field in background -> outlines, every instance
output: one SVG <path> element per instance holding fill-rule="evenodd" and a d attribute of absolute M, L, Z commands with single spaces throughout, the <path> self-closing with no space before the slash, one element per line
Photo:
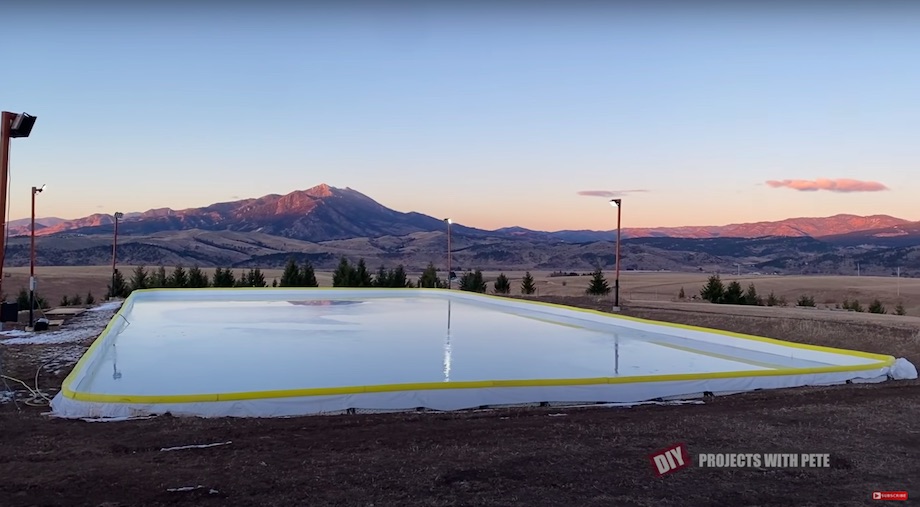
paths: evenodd
<path fill-rule="evenodd" d="M 779 297 L 785 297 L 791 306 L 802 295 L 812 296 L 818 306 L 833 306 L 847 299 L 856 299 L 866 308 L 873 299 L 879 298 L 891 313 L 898 302 L 902 302 L 908 315 L 920 316 L 920 279 L 910 278 L 858 276 L 736 276 L 732 274 L 721 274 L 724 284 L 737 279 L 745 289 L 749 283 L 754 283 L 759 294 L 764 297 L 772 291 Z M 697 295 L 710 274 L 704 273 L 653 272 L 636 272 L 622 271 L 620 275 L 620 302 L 669 303 L 675 301 L 682 287 L 687 297 Z M 59 267 L 41 266 L 35 269 L 38 280 L 37 291 L 53 305 L 57 305 L 63 295 L 72 296 L 79 293 L 83 298 L 89 290 L 98 299 L 104 298 L 111 275 L 111 266 Z M 550 277 L 551 271 L 533 271 L 538 296 L 582 296 L 589 283 L 590 276 Z M 20 289 L 28 287 L 28 267 L 5 268 L 6 275 L 2 283 L 2 292 L 9 298 L 15 298 Z M 522 271 L 508 271 L 504 274 L 511 279 L 512 294 L 519 294 Z M 316 274 L 320 286 L 332 287 L 332 272 L 319 270 Z M 281 276 L 282 269 L 268 269 L 263 272 L 268 283 Z M 483 276 L 490 283 L 500 272 L 486 271 Z M 133 266 L 118 267 L 128 280 Z M 609 285 L 613 287 L 614 271 L 605 271 Z M 410 273 L 410 279 L 416 280 L 421 273 Z M 210 268 L 203 268 L 210 276 L 214 271 Z M 235 268 L 234 273 L 240 275 L 244 270 Z M 703 303 L 686 303 L 698 305 Z"/>

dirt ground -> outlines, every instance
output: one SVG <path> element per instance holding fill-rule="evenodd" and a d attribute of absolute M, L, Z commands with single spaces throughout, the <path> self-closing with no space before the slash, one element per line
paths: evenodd
<path fill-rule="evenodd" d="M 719 397 L 690 405 L 576 409 L 546 408 L 431 414 L 352 415 L 274 419 L 209 419 L 164 417 L 115 423 L 55 420 L 42 415 L 48 408 L 0 403 L 0 505 L 108 506 L 135 505 L 328 505 L 385 506 L 514 505 L 617 506 L 872 505 L 872 491 L 908 491 L 913 498 L 920 494 L 920 381 L 898 381 L 879 384 L 793 389 Z M 699 312 L 678 307 L 666 309 L 636 304 L 623 308 L 626 315 L 714 327 L 796 341 L 883 353 L 920 363 L 919 327 L 902 320 L 893 324 Z M 832 468 L 804 470 L 718 470 L 693 467 L 662 477 L 654 477 L 648 454 L 682 441 L 693 455 L 704 452 L 830 452 Z M 0 346 L 5 374 L 32 381 L 39 366 L 57 357 L 65 358 L 41 369 L 40 388 L 56 388 L 87 343 L 48 345 Z M 557 297 L 541 299 L 609 310 L 608 300 Z M 161 451 L 164 447 L 232 442 L 211 448 Z"/>

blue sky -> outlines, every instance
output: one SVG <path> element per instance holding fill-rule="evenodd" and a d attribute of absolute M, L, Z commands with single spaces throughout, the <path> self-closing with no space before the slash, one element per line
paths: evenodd
<path fill-rule="evenodd" d="M 623 194 L 625 226 L 705 225 L 837 214 L 889 214 L 920 221 L 915 203 L 920 187 L 914 176 L 920 156 L 920 6 L 889 1 L 859 8 L 850 4 L 748 8 L 695 4 L 692 9 L 657 2 L 641 8 L 624 3 L 531 4 L 445 3 L 437 8 L 421 3 L 316 3 L 298 7 L 267 1 L 245 9 L 240 2 L 211 10 L 166 2 L 142 9 L 99 4 L 77 9 L 50 3 L 0 9 L 7 40 L 26 40 L 21 50 L 7 44 L 0 108 L 39 116 L 31 138 L 13 140 L 11 163 L 11 216 L 28 217 L 30 186 L 49 184 L 39 197 L 38 216 L 72 217 L 169 206 L 177 209 L 307 188 L 320 183 L 353 188 L 396 210 L 420 212 L 483 228 L 517 225 L 539 229 L 611 229 L 616 218 L 605 197 L 578 195 L 582 192 Z M 874 181 L 886 190 L 868 191 Z"/>

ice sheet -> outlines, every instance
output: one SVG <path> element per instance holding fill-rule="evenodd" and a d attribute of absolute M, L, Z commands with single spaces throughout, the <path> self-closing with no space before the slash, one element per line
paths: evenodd
<path fill-rule="evenodd" d="M 252 300 L 248 301 L 137 299 L 124 316 L 129 324 L 103 348 L 94 353 L 102 355 L 75 390 L 100 394 L 151 395 L 197 394 L 430 382 L 579 378 L 743 371 L 826 365 L 779 355 L 702 347 L 694 351 L 665 334 L 640 332 L 630 328 L 564 325 L 488 305 L 432 297 L 362 298 L 278 301 Z"/>

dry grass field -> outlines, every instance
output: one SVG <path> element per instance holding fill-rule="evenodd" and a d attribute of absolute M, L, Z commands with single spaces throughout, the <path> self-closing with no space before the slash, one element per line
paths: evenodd
<path fill-rule="evenodd" d="M 0 504 L 7 506 L 59 505 L 118 506 L 394 505 L 411 506 L 495 505 L 624 506 L 872 506 L 872 491 L 908 491 L 913 500 L 920 492 L 920 381 L 899 381 L 868 385 L 850 385 L 765 391 L 712 398 L 699 405 L 577 409 L 525 409 L 429 414 L 358 415 L 277 419 L 210 419 L 165 417 L 116 423 L 94 423 L 48 419 L 41 414 L 47 408 L 0 404 Z M 663 308 L 667 301 L 634 302 L 623 309 L 625 315 L 729 330 L 806 343 L 895 355 L 920 365 L 920 325 L 917 318 L 888 316 L 887 322 L 829 319 L 843 312 L 763 308 L 768 314 L 740 314 L 742 308 L 689 303 Z M 825 452 L 831 455 L 830 469 L 716 470 L 695 467 L 656 479 L 647 454 L 678 442 L 686 443 L 691 455 L 706 452 Z M 50 355 L 59 354 L 65 345 L 0 345 L 5 374 L 31 380 Z M 540 300 L 606 310 L 611 299 L 576 296 L 577 286 L 566 284 L 572 295 L 542 295 Z M 635 274 L 630 286 L 635 291 L 700 281 L 700 277 L 668 281 L 664 274 Z M 41 386 L 54 392 L 70 368 L 42 371 Z M 230 441 L 225 446 L 161 453 L 165 447 Z M 56 272 L 63 280 L 80 278 L 69 269 Z M 826 287 L 845 292 L 848 282 L 826 283 Z"/>
<path fill-rule="evenodd" d="M 754 283 L 759 294 L 765 296 L 772 291 L 778 297 L 785 297 L 791 306 L 802 295 L 812 296 L 819 307 L 832 307 L 846 299 L 859 301 L 866 308 L 873 299 L 879 298 L 890 313 L 900 301 L 909 315 L 920 316 L 920 279 L 891 277 L 849 276 L 737 276 L 730 274 L 721 274 L 724 284 L 737 279 L 745 289 L 749 283 Z M 652 272 L 632 272 L 624 271 L 620 273 L 621 301 L 647 304 L 653 302 L 664 304 L 675 302 L 682 287 L 687 297 L 698 295 L 709 275 L 704 273 Z M 64 295 L 85 294 L 90 290 L 98 299 L 104 296 L 111 276 L 111 266 L 65 267 L 41 266 L 35 271 L 39 282 L 37 291 L 55 306 Z M 549 271 L 533 271 L 538 296 L 582 296 L 590 281 L 590 276 L 551 277 Z M 28 286 L 28 267 L 5 268 L 6 276 L 2 283 L 2 292 L 8 297 L 15 297 L 19 290 Z M 504 273 L 511 279 L 512 294 L 519 293 L 523 271 L 508 271 Z M 320 286 L 332 286 L 332 272 L 316 272 Z M 282 269 L 262 270 L 270 285 L 272 278 L 280 278 Z M 485 279 L 491 283 L 500 272 L 484 272 Z M 129 279 L 132 266 L 119 266 L 120 271 Z M 612 288 L 615 275 L 613 271 L 606 271 L 605 275 Z M 421 273 L 409 273 L 414 281 Z M 214 269 L 204 269 L 210 276 Z"/>

